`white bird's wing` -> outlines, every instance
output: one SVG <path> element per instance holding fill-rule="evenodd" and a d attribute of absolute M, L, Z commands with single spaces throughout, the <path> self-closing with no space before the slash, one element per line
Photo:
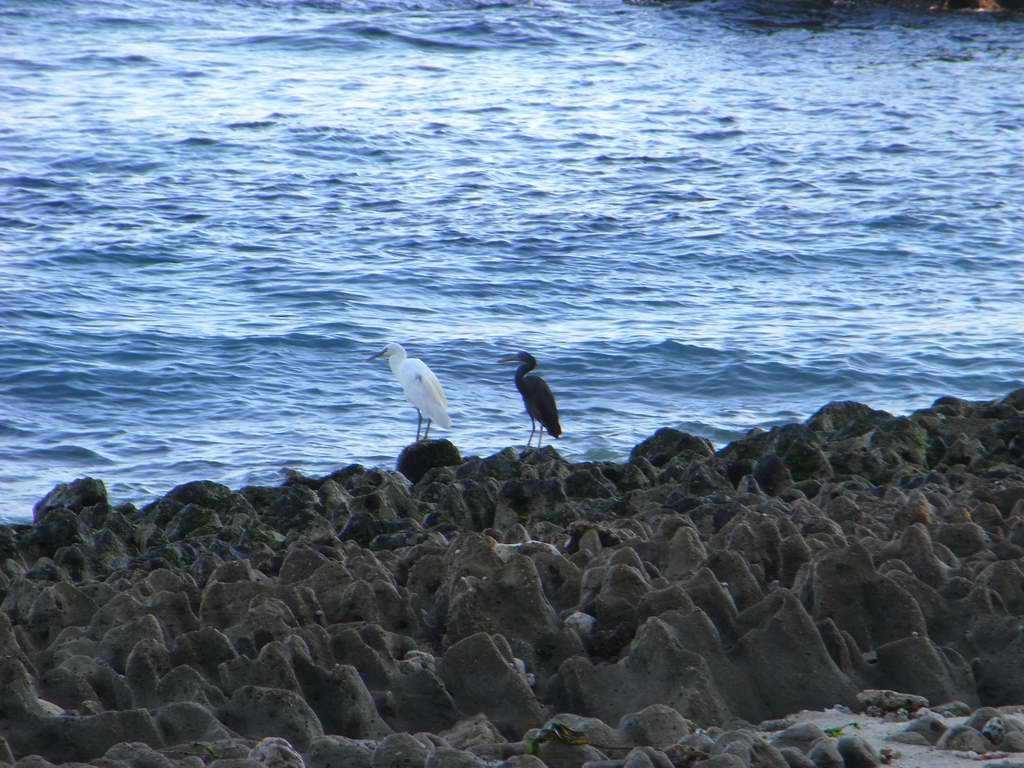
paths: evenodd
<path fill-rule="evenodd" d="M 421 411 L 440 426 L 446 428 L 450 427 L 451 421 L 447 411 L 448 403 L 440 383 L 437 378 L 427 365 L 418 359 L 413 358 L 407 360 L 402 366 L 399 378 L 408 399 Z"/>

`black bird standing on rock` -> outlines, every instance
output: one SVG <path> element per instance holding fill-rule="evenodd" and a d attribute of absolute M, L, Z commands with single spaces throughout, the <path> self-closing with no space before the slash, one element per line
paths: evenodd
<path fill-rule="evenodd" d="M 536 359 L 527 352 L 520 352 L 515 355 L 502 358 L 497 362 L 519 362 L 520 364 L 515 373 L 515 384 L 521 395 L 531 420 L 531 431 L 527 446 L 529 447 L 536 429 L 536 422 L 539 421 L 541 425 L 538 442 L 539 449 L 544 429 L 557 439 L 562 433 L 555 399 L 548 384 L 538 375 L 526 375 L 538 365 Z"/>

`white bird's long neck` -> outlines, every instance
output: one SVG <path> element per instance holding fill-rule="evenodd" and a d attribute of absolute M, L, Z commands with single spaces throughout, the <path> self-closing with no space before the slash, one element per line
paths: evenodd
<path fill-rule="evenodd" d="M 388 358 L 390 367 L 393 374 L 397 377 L 402 364 L 407 360 L 407 354 L 403 348 L 399 347 L 397 351 Z"/>

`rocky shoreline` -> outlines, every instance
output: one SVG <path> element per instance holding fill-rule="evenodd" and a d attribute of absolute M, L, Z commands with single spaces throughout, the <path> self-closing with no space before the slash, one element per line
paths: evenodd
<path fill-rule="evenodd" d="M 704 439 L 665 428 L 635 447 L 628 462 L 568 463 L 552 448 L 465 458 L 445 439 L 409 446 L 392 472 L 352 465 L 320 479 L 293 474 L 282 486 L 232 489 L 209 482 L 189 482 L 143 508 L 110 505 L 102 482 L 87 477 L 57 487 L 36 505 L 33 525 L 0 525 L 0 765 L 181 766 L 231 768 L 261 764 L 387 768 L 691 766 L 730 768 L 899 765 L 901 744 L 1004 760 L 1003 765 L 1024 766 L 1024 722 L 1016 715 L 1024 690 L 1024 389 L 992 402 L 969 402 L 948 397 L 903 418 L 851 402 L 830 403 L 804 423 L 755 432 L 717 451 Z M 803 710 L 828 710 L 859 725 L 836 730 L 788 715 Z M 888 747 L 857 732 L 870 717 L 899 726 Z"/>

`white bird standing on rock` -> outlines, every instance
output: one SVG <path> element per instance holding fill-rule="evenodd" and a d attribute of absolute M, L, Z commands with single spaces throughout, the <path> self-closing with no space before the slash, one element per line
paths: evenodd
<path fill-rule="evenodd" d="M 420 441 L 420 433 L 424 412 L 427 417 L 427 424 L 423 439 L 427 440 L 432 420 L 444 428 L 448 428 L 452 425 L 447 409 L 448 405 L 444 392 L 436 376 L 422 360 L 415 358 L 408 358 L 405 349 L 399 344 L 393 342 L 387 344 L 383 350 L 367 359 L 366 362 L 382 357 L 388 357 L 391 370 L 402 386 L 408 400 L 416 407 L 418 415 L 417 434 L 416 440 Z"/>

